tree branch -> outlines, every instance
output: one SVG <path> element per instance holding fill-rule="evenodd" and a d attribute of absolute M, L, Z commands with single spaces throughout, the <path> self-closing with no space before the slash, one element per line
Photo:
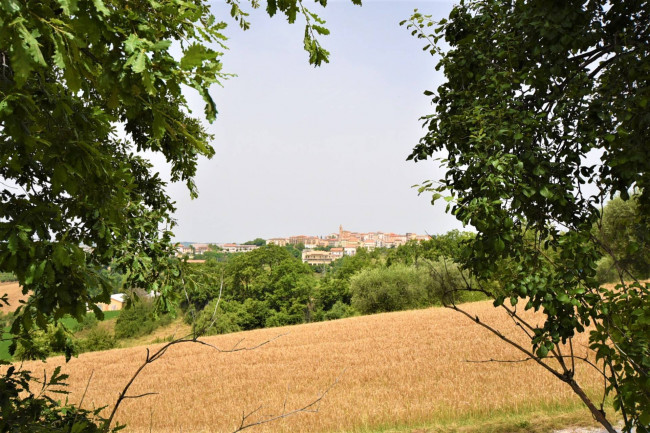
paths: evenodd
<path fill-rule="evenodd" d="M 247 414 L 242 414 L 242 418 L 240 424 L 232 433 L 236 433 L 249 428 L 278 420 L 301 413 L 317 413 L 319 410 L 321 402 L 328 393 L 338 382 L 345 370 L 343 370 L 339 376 L 316 398 L 307 404 L 297 409 L 287 412 L 286 411 L 286 397 L 284 403 L 282 412 L 278 415 L 273 415 L 258 421 L 248 423 L 247 420 L 262 408 L 261 405 L 256 409 Z"/>

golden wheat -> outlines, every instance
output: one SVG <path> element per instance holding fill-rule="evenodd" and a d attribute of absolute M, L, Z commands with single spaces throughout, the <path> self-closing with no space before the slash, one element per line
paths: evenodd
<path fill-rule="evenodd" d="M 23 294 L 21 286 L 16 282 L 11 282 L 7 283 L 0 283 L 0 297 L 7 293 L 9 305 L 5 305 L 4 303 L 0 304 L 0 312 L 4 313 L 11 312 L 15 311 L 20 305 L 19 301 L 26 300 L 28 296 Z"/>
<path fill-rule="evenodd" d="M 244 339 L 240 346 L 254 345 L 282 334 L 286 334 L 259 349 L 234 353 L 220 353 L 208 347 L 189 343 L 174 346 L 159 360 L 148 366 L 136 380 L 129 394 L 154 392 L 158 395 L 125 401 L 118 412 L 117 420 L 128 425 L 128 432 L 211 432 L 232 431 L 240 421 L 242 414 L 263 406 L 251 420 L 270 415 L 302 406 L 315 398 L 338 377 L 338 382 L 324 399 L 317 414 L 302 414 L 256 428 L 256 432 L 315 432 L 359 430 L 381 425 L 417 425 L 441 419 L 487 415 L 495 411 L 526 412 L 542 407 L 560 407 L 579 403 L 570 389 L 534 363 L 468 363 L 467 360 L 520 359 L 519 353 L 465 317 L 448 309 L 435 308 L 423 310 L 391 313 L 281 328 L 266 329 L 206 338 L 207 342 L 225 349 Z M 89 378 L 93 374 L 83 405 L 87 407 L 113 405 L 119 392 L 145 358 L 146 348 L 140 347 L 84 354 L 62 367 L 71 374 L 71 402 L 78 403 Z M 518 332 L 507 318 L 486 302 L 465 305 L 468 310 L 513 335 Z M 593 392 L 601 382 L 585 366 L 579 369 L 579 381 Z M 50 358 L 46 364 L 30 363 L 24 366 L 32 370 L 49 369 L 64 362 L 62 358 Z M 584 353 L 583 339 L 573 343 Z M 151 345 L 151 351 L 162 345 Z"/>

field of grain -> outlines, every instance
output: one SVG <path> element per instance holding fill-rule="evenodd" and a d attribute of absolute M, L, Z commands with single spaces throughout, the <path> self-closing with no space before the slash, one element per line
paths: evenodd
<path fill-rule="evenodd" d="M 257 432 L 313 432 L 376 431 L 393 426 L 425 426 L 440 421 L 487 417 L 497 413 L 525 413 L 581 406 L 570 389 L 534 363 L 468 363 L 467 360 L 520 359 L 521 355 L 462 315 L 442 307 L 424 310 L 391 313 L 289 327 L 260 330 L 207 338 L 207 342 L 227 349 L 243 339 L 239 346 L 254 345 L 281 334 L 279 338 L 253 351 L 220 353 L 206 346 L 187 344 L 171 347 L 163 358 L 147 367 L 133 385 L 131 394 L 154 392 L 159 394 L 125 401 L 116 418 L 127 424 L 129 432 L 233 432 L 243 413 L 262 407 L 251 420 L 299 407 L 311 401 L 338 378 L 338 382 L 324 398 L 317 413 L 302 414 L 252 429 Z M 78 402 L 89 378 L 93 373 L 83 405 L 87 407 L 112 405 L 122 387 L 145 358 L 145 347 L 132 348 L 84 354 L 62 368 L 71 374 L 71 402 Z M 468 310 L 516 334 L 510 322 L 487 302 L 466 305 Z M 579 371 L 579 379 L 595 392 L 601 382 L 584 368 Z M 25 364 L 27 368 L 39 370 L 63 363 L 62 358 L 51 358 L 44 367 L 42 363 Z"/>
<path fill-rule="evenodd" d="M 9 306 L 3 304 L 0 307 L 0 312 L 5 313 L 14 311 L 21 305 L 18 301 L 27 299 L 27 295 L 23 295 L 22 289 L 17 282 L 9 282 L 7 283 L 0 283 L 0 296 L 7 294 L 8 296 Z"/>

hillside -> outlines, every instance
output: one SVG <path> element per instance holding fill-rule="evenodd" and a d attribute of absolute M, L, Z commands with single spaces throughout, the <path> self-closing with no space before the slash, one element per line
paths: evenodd
<path fill-rule="evenodd" d="M 253 429 L 258 432 L 393 431 L 389 427 L 411 432 L 410 427 L 433 427 L 455 430 L 466 424 L 482 424 L 479 430 L 542 431 L 544 425 L 558 426 L 575 421 L 588 424 L 589 416 L 569 389 L 533 363 L 469 363 L 465 360 L 520 359 L 520 355 L 458 313 L 441 308 L 391 313 L 281 328 L 266 329 L 206 338 L 206 342 L 228 349 L 244 338 L 239 346 L 251 346 L 280 335 L 278 339 L 254 351 L 222 354 L 206 346 L 187 344 L 172 347 L 162 359 L 147 367 L 131 389 L 131 395 L 156 391 L 157 395 L 126 401 L 118 413 L 118 421 L 127 423 L 131 432 L 203 432 L 232 431 L 239 423 L 242 411 L 249 412 L 261 406 L 260 416 L 280 413 L 286 398 L 287 410 L 307 404 L 339 377 L 338 382 L 323 401 L 318 414 L 303 414 Z M 144 346 L 84 354 L 63 368 L 73 372 L 71 402 L 78 402 L 91 374 L 92 378 L 84 402 L 85 407 L 111 405 L 124 385 L 146 356 Z M 488 322 L 510 324 L 485 301 L 466 306 Z M 579 375 L 595 392 L 602 382 L 583 368 Z M 48 359 L 47 368 L 63 363 L 63 358 Z M 37 362 L 25 365 L 39 371 L 44 364 Z M 585 347 L 577 341 L 575 347 Z"/>

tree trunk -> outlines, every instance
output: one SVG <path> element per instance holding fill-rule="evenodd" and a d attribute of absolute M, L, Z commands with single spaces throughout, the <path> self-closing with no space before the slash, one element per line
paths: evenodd
<path fill-rule="evenodd" d="M 606 417 L 604 412 L 598 409 L 575 381 L 576 380 L 571 379 L 568 383 L 576 394 L 578 395 L 591 412 L 593 416 L 598 422 L 604 426 L 608 433 L 616 433 L 616 431 Z"/>

